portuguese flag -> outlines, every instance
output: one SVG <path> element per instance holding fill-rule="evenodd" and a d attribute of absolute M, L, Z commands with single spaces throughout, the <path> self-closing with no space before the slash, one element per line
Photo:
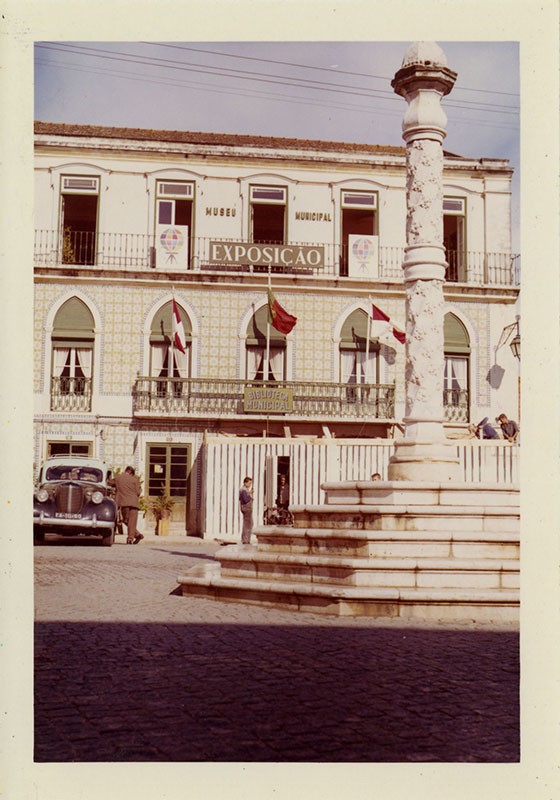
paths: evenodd
<path fill-rule="evenodd" d="M 291 331 L 297 322 L 297 318 L 288 313 L 279 303 L 276 299 L 272 291 L 269 288 L 268 293 L 269 319 L 272 326 L 282 333 L 287 334 Z"/>

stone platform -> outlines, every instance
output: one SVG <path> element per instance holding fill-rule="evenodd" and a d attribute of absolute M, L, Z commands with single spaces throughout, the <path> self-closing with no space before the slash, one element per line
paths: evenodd
<path fill-rule="evenodd" d="M 289 609 L 343 615 L 385 616 L 427 620 L 513 621 L 519 617 L 519 490 L 490 484 L 385 482 L 363 482 L 325 484 L 326 504 L 319 506 L 293 507 L 294 527 L 265 526 L 254 529 L 257 546 L 230 545 L 217 552 L 217 562 L 196 567 L 177 579 L 183 593 L 237 602 L 256 603 Z"/>

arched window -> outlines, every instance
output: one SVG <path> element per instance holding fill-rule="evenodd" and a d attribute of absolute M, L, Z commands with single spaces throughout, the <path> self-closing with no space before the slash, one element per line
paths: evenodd
<path fill-rule="evenodd" d="M 191 355 L 192 327 L 190 319 L 182 307 L 177 302 L 177 306 L 185 332 L 186 345 L 184 353 L 173 344 L 173 304 L 171 300 L 160 308 L 153 318 L 150 335 L 150 373 L 151 377 L 182 379 L 191 377 Z M 165 380 L 158 388 L 158 392 L 165 390 L 167 384 Z"/>
<path fill-rule="evenodd" d="M 64 303 L 57 313 L 54 322 L 52 338 L 51 399 L 51 410 L 78 411 L 91 411 L 92 381 L 94 345 L 94 318 L 84 302 L 75 296 Z"/>
<path fill-rule="evenodd" d="M 446 420 L 465 422 L 469 421 L 469 377 L 470 341 L 468 333 L 465 327 L 458 317 L 451 313 L 446 313 L 444 320 L 444 396 L 443 401 Z"/>
<path fill-rule="evenodd" d="M 340 382 L 350 386 L 362 384 L 374 384 L 379 382 L 379 344 L 377 338 L 371 337 L 371 327 L 367 313 L 361 309 L 357 309 L 349 315 L 342 327 L 339 347 L 340 369 L 339 367 Z M 351 394 L 348 399 L 353 399 Z"/>
<path fill-rule="evenodd" d="M 268 360 L 267 364 L 267 335 L 268 305 L 264 305 L 256 311 L 249 322 L 246 333 L 246 365 L 245 374 L 248 380 L 265 381 L 284 381 L 286 377 L 286 335 L 278 331 L 270 325 Z"/>

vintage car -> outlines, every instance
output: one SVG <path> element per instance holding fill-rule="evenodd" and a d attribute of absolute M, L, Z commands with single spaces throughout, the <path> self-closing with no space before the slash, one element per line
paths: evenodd
<path fill-rule="evenodd" d="M 34 543 L 43 542 L 47 533 L 52 533 L 64 536 L 98 536 L 103 546 L 111 546 L 114 541 L 117 513 L 116 503 L 111 496 L 112 491 L 107 483 L 111 476 L 111 471 L 103 461 L 86 457 L 77 457 L 55 457 L 47 459 L 41 468 L 34 494 Z"/>

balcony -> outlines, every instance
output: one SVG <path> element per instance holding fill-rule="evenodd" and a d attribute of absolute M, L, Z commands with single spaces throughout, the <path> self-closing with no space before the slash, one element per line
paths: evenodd
<path fill-rule="evenodd" d="M 189 257 L 184 263 L 171 259 L 162 264 L 157 264 L 156 235 L 142 234 L 90 232 L 71 231 L 65 234 L 52 230 L 35 230 L 34 263 L 36 267 L 50 268 L 81 267 L 106 270 L 179 272 L 183 271 L 239 273 L 266 273 L 269 267 L 263 264 L 243 263 L 243 259 L 227 259 L 222 256 L 234 243 L 252 245 L 248 241 L 191 237 Z M 447 251 L 449 266 L 447 281 L 478 285 L 519 286 L 520 257 L 509 253 L 488 253 L 473 251 Z M 270 266 L 270 271 L 276 273 L 334 277 L 344 277 L 347 270 L 346 246 L 336 243 L 293 242 L 282 246 L 288 248 L 317 248 L 321 254 L 320 262 L 315 264 L 296 263 L 289 265 L 275 263 Z M 402 264 L 405 248 L 380 246 L 376 280 L 402 282 Z M 365 282 L 372 279 L 364 277 Z"/>
<path fill-rule="evenodd" d="M 181 379 L 173 378 L 138 377 L 133 392 L 133 408 L 135 416 L 151 416 L 168 415 L 180 417 L 264 416 L 273 416 L 283 418 L 310 418 L 359 420 L 385 420 L 394 419 L 395 386 L 387 384 L 362 384 L 298 382 L 290 381 L 276 382 L 187 378 Z"/>
<path fill-rule="evenodd" d="M 91 410 L 92 387 L 92 382 L 91 378 L 75 377 L 51 377 L 50 400 L 50 407 L 51 411 L 73 412 L 87 412 Z"/>
<path fill-rule="evenodd" d="M 468 390 L 456 389 L 444 389 L 443 394 L 444 418 L 446 422 L 456 422 L 463 423 L 469 421 L 469 394 Z"/>

